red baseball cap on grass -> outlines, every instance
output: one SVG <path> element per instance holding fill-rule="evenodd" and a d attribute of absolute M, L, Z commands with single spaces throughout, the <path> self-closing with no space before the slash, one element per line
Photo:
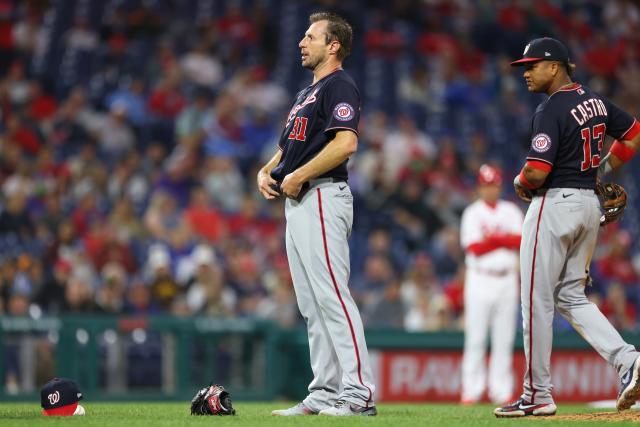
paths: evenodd
<path fill-rule="evenodd" d="M 41 405 L 43 409 L 43 415 L 48 416 L 73 416 L 78 407 L 78 403 L 83 397 L 76 384 L 70 379 L 54 377 L 41 388 Z"/>

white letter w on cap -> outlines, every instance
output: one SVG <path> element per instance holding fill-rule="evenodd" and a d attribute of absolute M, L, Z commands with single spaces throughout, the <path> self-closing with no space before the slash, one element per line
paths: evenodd
<path fill-rule="evenodd" d="M 48 395 L 48 398 L 50 402 L 52 405 L 60 401 L 60 395 L 59 391 L 55 391 L 57 392 Z"/>

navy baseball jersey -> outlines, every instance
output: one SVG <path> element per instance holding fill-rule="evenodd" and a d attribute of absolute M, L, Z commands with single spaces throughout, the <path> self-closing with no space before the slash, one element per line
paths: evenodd
<path fill-rule="evenodd" d="M 620 140 L 634 124 L 634 118 L 606 99 L 582 85 L 576 83 L 554 93 L 538 106 L 532 120 L 531 139 L 531 147 L 527 159 L 541 161 L 551 165 L 552 169 L 541 188 L 572 188 L 595 189 L 597 170 L 600 163 L 600 155 L 606 134 Z"/>
<path fill-rule="evenodd" d="M 276 181 L 281 182 L 285 176 L 311 160 L 334 138 L 337 131 L 344 129 L 350 130 L 356 133 L 360 116 L 360 97 L 359 92 L 352 78 L 343 70 L 339 69 L 299 92 L 296 97 L 278 144 L 282 152 L 280 163 L 271 171 L 271 175 Z M 346 161 L 317 178 L 323 178 L 330 177 L 343 180 L 347 180 L 348 175 Z"/>

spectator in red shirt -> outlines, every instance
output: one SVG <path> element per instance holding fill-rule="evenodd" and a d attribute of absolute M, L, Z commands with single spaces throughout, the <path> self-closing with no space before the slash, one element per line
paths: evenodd
<path fill-rule="evenodd" d="M 260 206 L 254 197 L 246 196 L 243 200 L 241 210 L 236 213 L 232 213 L 226 216 L 227 226 L 232 237 L 241 237 L 245 240 L 255 244 L 259 244 L 259 242 L 263 242 L 265 238 L 278 232 L 278 225 L 276 221 L 271 218 L 260 215 Z"/>
<path fill-rule="evenodd" d="M 620 230 L 612 236 L 608 254 L 601 258 L 596 264 L 597 270 L 601 277 L 608 281 L 614 281 L 627 286 L 638 284 L 640 282 L 640 278 L 634 267 L 629 251 L 631 242 L 631 238 L 628 232 L 624 230 Z"/>
<path fill-rule="evenodd" d="M 222 17 L 217 23 L 217 28 L 220 34 L 221 39 L 226 42 L 231 44 L 235 48 L 248 46 L 256 41 L 257 35 L 256 25 L 252 20 L 247 17 L 240 6 L 236 3 L 231 3 L 228 8 L 226 16 Z"/>
<path fill-rule="evenodd" d="M 16 115 L 12 115 L 7 120 L 7 135 L 9 140 L 16 143 L 27 153 L 34 156 L 38 153 L 42 144 L 41 139 L 37 132 L 28 126 Z"/>
<path fill-rule="evenodd" d="M 608 287 L 605 300 L 602 303 L 601 310 L 602 312 L 616 329 L 634 329 L 636 324 L 637 312 L 636 308 L 633 303 L 627 300 L 624 287 L 618 283 L 613 283 Z"/>
<path fill-rule="evenodd" d="M 604 78 L 612 78 L 615 74 L 617 68 L 621 60 L 622 53 L 624 49 L 624 44 L 621 39 L 614 43 L 610 43 L 606 35 L 602 33 L 598 33 L 595 37 L 590 49 L 586 51 L 582 59 L 587 70 L 594 75 Z"/>
<path fill-rule="evenodd" d="M 58 106 L 58 104 L 54 98 L 48 94 L 44 92 L 41 83 L 35 79 L 30 82 L 30 95 L 29 116 L 33 119 L 38 121 L 49 120 L 53 118 L 56 113 Z"/>
<path fill-rule="evenodd" d="M 366 32 L 364 38 L 364 42 L 367 53 L 372 56 L 390 59 L 398 58 L 403 52 L 406 42 L 402 34 L 393 29 L 392 25 L 386 18 L 382 11 L 378 11 L 376 18 L 377 22 L 372 29 Z"/>
<path fill-rule="evenodd" d="M 9 63 L 10 64 L 14 54 L 14 48 L 15 46 L 13 33 L 14 21 L 12 17 L 12 1 L 4 1 L 0 3 L 0 75 L 4 74 Z"/>
<path fill-rule="evenodd" d="M 94 187 L 88 186 L 81 190 L 85 192 L 79 196 L 76 209 L 72 212 L 71 219 L 78 236 L 83 237 L 85 233 L 87 233 L 94 222 L 102 220 L 102 215 L 97 206 L 97 200 Z"/>
<path fill-rule="evenodd" d="M 464 286 L 465 268 L 461 264 L 456 274 L 450 281 L 445 284 L 443 289 L 444 295 L 448 301 L 450 307 L 456 318 L 460 318 L 464 312 Z"/>
<path fill-rule="evenodd" d="M 186 104 L 186 100 L 179 87 L 180 82 L 178 74 L 171 73 L 163 78 L 150 94 L 148 102 L 148 107 L 151 114 L 162 119 L 173 120 L 182 110 Z"/>
<path fill-rule="evenodd" d="M 192 190 L 191 195 L 190 202 L 184 212 L 184 219 L 194 233 L 196 235 L 209 242 L 216 242 L 226 234 L 225 226 L 223 218 L 218 210 L 213 207 L 206 191 L 203 187 L 199 186 Z"/>
<path fill-rule="evenodd" d="M 527 16 L 525 11 L 519 1 L 512 0 L 502 7 L 498 13 L 497 20 L 501 27 L 505 29 L 520 33 L 525 31 L 527 26 Z"/>

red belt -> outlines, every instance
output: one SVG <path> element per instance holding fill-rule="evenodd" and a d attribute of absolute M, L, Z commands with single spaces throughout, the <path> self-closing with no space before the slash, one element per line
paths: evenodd
<path fill-rule="evenodd" d="M 486 275 L 496 277 L 503 277 L 508 275 L 512 273 L 514 271 L 510 269 L 501 269 L 497 270 L 491 269 L 485 269 L 474 267 L 473 269 L 477 272 Z"/>

